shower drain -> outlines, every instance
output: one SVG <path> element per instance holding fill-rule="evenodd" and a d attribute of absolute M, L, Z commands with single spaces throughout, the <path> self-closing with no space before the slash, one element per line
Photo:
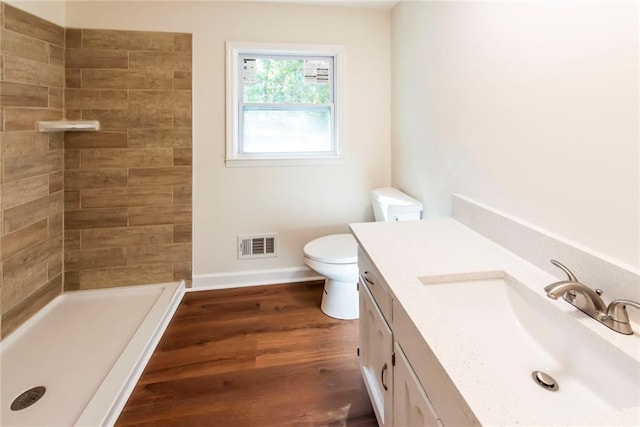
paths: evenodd
<path fill-rule="evenodd" d="M 45 386 L 37 386 L 25 391 L 19 395 L 15 398 L 10 406 L 11 410 L 16 411 L 24 409 L 34 404 L 45 394 L 46 390 Z"/>
<path fill-rule="evenodd" d="M 559 388 L 559 386 L 555 379 L 549 375 L 541 371 L 533 371 L 531 375 L 535 382 L 541 387 L 547 390 L 552 391 L 557 391 Z"/>

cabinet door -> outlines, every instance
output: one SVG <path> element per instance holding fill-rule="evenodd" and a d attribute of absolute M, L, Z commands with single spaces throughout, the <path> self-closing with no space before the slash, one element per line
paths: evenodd
<path fill-rule="evenodd" d="M 360 282 L 360 317 L 359 322 L 360 368 L 380 426 L 392 426 L 393 370 L 391 358 L 393 346 L 392 332 L 363 281 Z"/>
<path fill-rule="evenodd" d="M 419 382 L 400 346 L 395 342 L 396 364 L 394 370 L 394 398 L 393 417 L 395 425 L 404 427 L 427 426 L 442 427 L 442 425 L 435 412 L 435 411 L 422 386 Z"/>

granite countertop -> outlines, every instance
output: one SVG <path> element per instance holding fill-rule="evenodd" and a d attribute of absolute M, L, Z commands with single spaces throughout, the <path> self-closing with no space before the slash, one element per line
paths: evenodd
<path fill-rule="evenodd" d="M 535 407 L 523 402 L 509 382 L 490 384 L 479 380 L 482 376 L 482 364 L 467 363 L 460 358 L 460 343 L 446 333 L 447 326 L 438 321 L 438 314 L 452 301 L 439 301 L 429 297 L 429 292 L 418 277 L 452 278 L 466 275 L 470 277 L 479 272 L 504 272 L 541 297 L 542 304 L 550 304 L 551 309 L 576 320 L 584 334 L 595 336 L 611 352 L 630 366 L 637 374 L 634 378 L 640 385 L 640 335 L 629 336 L 615 333 L 577 310 L 562 300 L 555 301 L 547 298 L 543 290 L 546 285 L 559 280 L 562 273 L 555 277 L 452 219 L 425 220 L 387 223 L 382 222 L 351 224 L 351 230 L 361 246 L 373 262 L 389 286 L 394 299 L 402 306 L 426 341 L 471 409 L 483 425 L 546 424 L 637 425 L 640 421 L 640 387 L 637 399 L 631 396 L 632 404 L 606 404 L 598 408 L 588 408 L 579 414 L 569 414 L 550 420 L 549 415 L 539 417 Z M 640 330 L 637 324 L 634 330 Z"/>

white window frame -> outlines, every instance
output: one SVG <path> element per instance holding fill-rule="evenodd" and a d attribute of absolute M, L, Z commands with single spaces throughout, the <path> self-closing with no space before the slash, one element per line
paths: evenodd
<path fill-rule="evenodd" d="M 226 157 L 225 162 L 227 167 L 248 166 L 275 166 L 332 164 L 345 162 L 345 153 L 343 137 L 345 133 L 343 116 L 345 106 L 344 79 L 345 47 L 336 45 L 284 44 L 252 42 L 239 42 L 227 41 L 226 46 Z M 294 153 L 240 153 L 241 111 L 241 56 L 248 54 L 280 56 L 295 55 L 311 57 L 316 56 L 325 57 L 329 56 L 333 58 L 333 109 L 332 140 L 333 149 L 331 153 L 298 152 Z"/>

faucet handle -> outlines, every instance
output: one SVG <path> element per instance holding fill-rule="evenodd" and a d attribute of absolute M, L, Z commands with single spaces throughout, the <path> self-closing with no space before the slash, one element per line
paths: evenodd
<path fill-rule="evenodd" d="M 640 309 L 640 304 L 634 301 L 622 299 L 611 301 L 607 309 L 606 316 L 607 323 L 604 323 L 612 329 L 618 332 L 629 335 L 633 334 L 626 308 L 627 306 L 631 306 Z"/>
<path fill-rule="evenodd" d="M 611 302 L 607 309 L 607 316 L 613 321 L 618 323 L 621 328 L 628 329 L 628 334 L 632 333 L 630 326 L 630 322 L 626 308 L 627 306 L 631 306 L 640 309 L 640 304 L 634 301 L 622 299 L 618 299 Z"/>
<path fill-rule="evenodd" d="M 569 280 L 574 282 L 578 282 L 578 280 L 575 275 L 571 272 L 571 270 L 558 261 L 551 258 L 550 262 L 554 265 L 562 270 L 567 275 Z"/>

